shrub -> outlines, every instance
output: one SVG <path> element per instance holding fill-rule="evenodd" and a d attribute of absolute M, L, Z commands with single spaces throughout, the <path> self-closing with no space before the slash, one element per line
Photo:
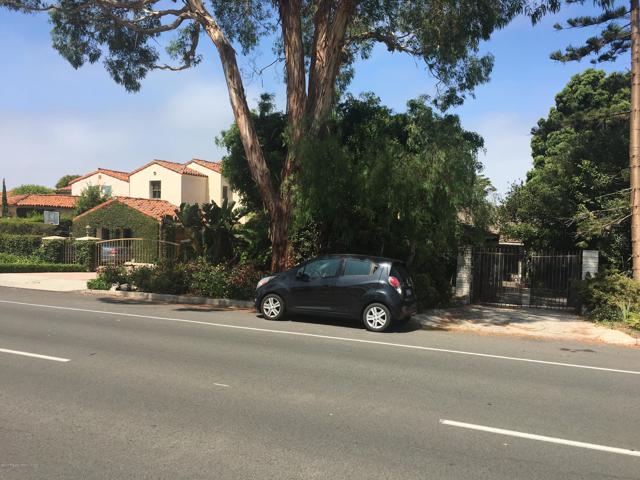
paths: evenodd
<path fill-rule="evenodd" d="M 41 237 L 34 235 L 0 234 L 0 252 L 18 255 L 29 256 L 35 253 L 42 243 Z"/>
<path fill-rule="evenodd" d="M 180 295 L 188 292 L 190 283 L 190 270 L 188 265 L 172 262 L 162 262 L 152 269 L 153 273 L 151 279 L 150 291 L 156 293 Z"/>
<path fill-rule="evenodd" d="M 97 278 L 101 279 L 110 285 L 115 284 L 119 284 L 130 283 L 129 275 L 125 268 L 121 266 L 105 266 L 99 270 Z"/>
<path fill-rule="evenodd" d="M 233 267 L 229 272 L 227 278 L 227 292 L 228 298 L 243 300 L 248 300 L 253 299 L 257 283 L 263 275 L 253 266 L 249 264 L 241 264 Z"/>
<path fill-rule="evenodd" d="M 229 272 L 227 268 L 223 265 L 216 265 L 208 264 L 203 258 L 191 264 L 192 273 L 190 287 L 190 292 L 196 295 L 217 298 L 228 298 L 227 283 L 227 279 Z"/>
<path fill-rule="evenodd" d="M 22 273 L 45 272 L 82 272 L 87 270 L 82 265 L 74 264 L 55 264 L 34 263 L 30 264 L 0 264 L 0 273 Z"/>
<path fill-rule="evenodd" d="M 42 223 L 42 219 L 22 218 L 0 218 L 0 234 L 29 235 L 47 236 L 52 235 L 57 231 L 56 226 Z"/>
<path fill-rule="evenodd" d="M 595 277 L 587 279 L 581 282 L 579 290 L 581 300 L 585 312 L 590 319 L 597 321 L 606 321 L 623 322 L 635 328 L 640 328 L 640 283 L 620 273 L 611 271 L 598 273 Z"/>
<path fill-rule="evenodd" d="M 96 262 L 96 242 L 88 240 L 83 240 L 77 241 L 75 243 L 76 252 L 75 253 L 76 257 L 75 259 L 76 263 L 83 265 L 86 269 L 86 270 L 91 271 L 95 270 Z"/>
<path fill-rule="evenodd" d="M 46 240 L 48 241 L 43 241 L 36 253 L 37 256 L 42 259 L 43 262 L 48 263 L 59 263 L 63 262 L 65 241 L 63 240 Z"/>
<path fill-rule="evenodd" d="M 100 278 L 95 278 L 97 279 L 92 279 L 88 281 L 87 282 L 87 287 L 88 289 L 97 290 L 108 290 L 110 289 L 112 285 L 105 281 L 104 279 Z"/>
<path fill-rule="evenodd" d="M 9 253 L 4 253 L 0 252 L 0 264 L 33 264 L 44 263 L 39 257 L 31 256 L 27 256 L 17 255 Z"/>

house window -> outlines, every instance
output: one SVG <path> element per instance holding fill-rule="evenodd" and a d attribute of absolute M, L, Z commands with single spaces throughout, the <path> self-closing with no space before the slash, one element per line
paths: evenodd
<path fill-rule="evenodd" d="M 112 187 L 109 185 L 103 185 L 101 188 L 102 194 L 106 196 L 111 196 L 112 194 Z"/>
<path fill-rule="evenodd" d="M 150 198 L 155 199 L 160 199 L 161 197 L 161 181 L 150 181 Z"/>
<path fill-rule="evenodd" d="M 227 186 L 223 186 L 222 192 L 222 196 L 223 202 L 226 201 L 228 201 L 228 188 Z"/>

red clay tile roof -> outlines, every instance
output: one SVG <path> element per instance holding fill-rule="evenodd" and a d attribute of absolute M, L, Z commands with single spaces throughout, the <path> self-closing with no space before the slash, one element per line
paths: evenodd
<path fill-rule="evenodd" d="M 75 179 L 68 184 L 71 185 L 76 182 L 80 181 L 99 173 L 127 182 L 129 181 L 129 173 L 125 172 L 108 169 L 98 168 L 98 169 Z"/>
<path fill-rule="evenodd" d="M 205 177 L 207 176 L 190 168 L 183 164 L 161 160 L 153 160 L 147 164 L 133 171 L 130 175 L 133 175 L 140 171 L 145 169 L 152 165 L 159 165 L 180 174 L 184 175 L 188 175 Z"/>
<path fill-rule="evenodd" d="M 25 194 L 13 195 L 9 192 L 8 191 L 7 198 L 7 204 L 10 206 L 14 206 L 18 203 L 17 202 L 23 199 L 29 195 Z M 0 198 L 0 206 L 3 203 L 1 197 Z"/>
<path fill-rule="evenodd" d="M 75 208 L 78 196 L 59 194 L 30 194 L 28 195 L 24 195 L 8 196 L 8 205 L 15 206 L 38 207 L 67 208 Z"/>
<path fill-rule="evenodd" d="M 57 187 L 56 192 L 65 192 L 69 191 L 69 193 L 72 189 L 71 185 L 69 185 L 64 187 L 58 188 Z"/>
<path fill-rule="evenodd" d="M 74 220 L 84 216 L 90 213 L 103 208 L 115 202 L 123 204 L 159 221 L 168 216 L 171 217 L 175 217 L 178 207 L 164 200 L 143 199 L 127 197 L 115 197 L 75 217 Z"/>
<path fill-rule="evenodd" d="M 185 164 L 188 165 L 191 163 L 195 163 L 199 165 L 219 173 L 221 173 L 221 163 L 219 162 L 212 162 L 194 158 Z"/>

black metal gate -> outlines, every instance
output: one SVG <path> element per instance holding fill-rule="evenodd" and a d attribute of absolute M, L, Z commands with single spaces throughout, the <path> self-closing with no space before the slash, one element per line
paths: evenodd
<path fill-rule="evenodd" d="M 581 277 L 582 265 L 582 256 L 580 252 L 561 254 L 550 252 L 528 252 L 522 247 L 506 246 L 502 247 L 475 249 L 473 255 L 472 302 L 503 306 L 516 306 L 563 309 L 576 309 L 578 305 L 576 286 Z"/>

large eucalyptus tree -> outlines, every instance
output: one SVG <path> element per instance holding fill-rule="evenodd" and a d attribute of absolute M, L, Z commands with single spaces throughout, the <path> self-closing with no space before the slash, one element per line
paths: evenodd
<path fill-rule="evenodd" d="M 153 69 L 180 70 L 193 67 L 200 62 L 199 43 L 205 38 L 214 43 L 219 55 L 227 84 L 230 101 L 253 179 L 256 183 L 263 203 L 270 216 L 273 248 L 272 269 L 278 269 L 287 264 L 288 236 L 292 207 L 291 193 L 299 163 L 297 154 L 300 143 L 307 135 L 319 137 L 336 98 L 336 85 L 341 77 L 348 77 L 355 58 L 369 56 L 375 44 L 383 44 L 389 51 L 405 53 L 424 63 L 427 71 L 437 79 L 439 88 L 435 100 L 443 107 L 461 102 L 478 84 L 487 81 L 493 62 L 491 55 L 479 55 L 479 42 L 487 39 L 495 29 L 504 26 L 523 8 L 523 0 L 118 0 L 0 0 L 0 6 L 23 12 L 49 12 L 53 28 L 51 32 L 53 47 L 76 68 L 103 58 L 105 67 L 114 80 L 130 91 L 138 91 L 145 75 Z M 236 50 L 245 56 L 264 38 L 273 38 L 275 50 L 285 63 L 287 106 L 287 156 L 281 171 L 281 188 L 275 188 L 261 148 L 246 98 Z M 175 64 L 166 64 L 156 45 L 163 34 L 173 35 L 163 43 Z"/>

